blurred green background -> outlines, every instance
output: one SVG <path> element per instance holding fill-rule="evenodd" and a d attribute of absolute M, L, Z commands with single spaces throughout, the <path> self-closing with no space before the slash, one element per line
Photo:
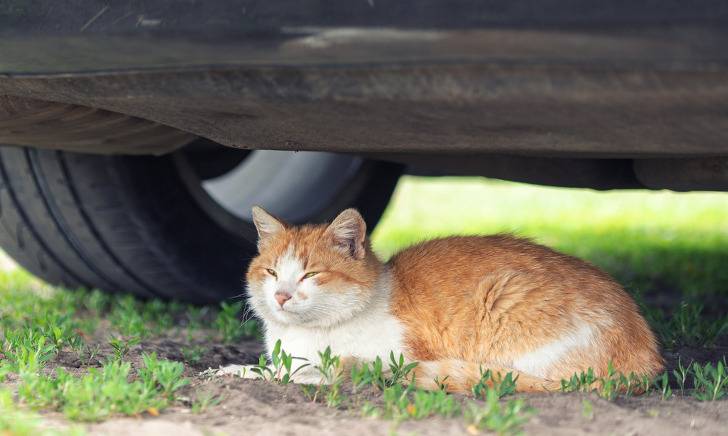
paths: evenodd
<path fill-rule="evenodd" d="M 645 297 L 653 305 L 670 307 L 685 299 L 704 302 L 708 312 L 728 307 L 728 193 L 699 192 L 679 193 L 666 191 L 627 190 L 602 192 L 585 189 L 546 187 L 472 177 L 449 177 L 437 178 L 406 176 L 400 180 L 390 203 L 372 237 L 375 251 L 384 259 L 412 244 L 439 236 L 473 234 L 512 233 L 590 261 L 611 274 L 636 296 Z M 0 275 L 28 279 L 28 275 L 0 251 Z M 712 308 L 712 300 L 720 304 Z"/>
<path fill-rule="evenodd" d="M 507 232 L 531 238 L 538 242 L 591 261 L 613 275 L 633 293 L 663 297 L 673 295 L 676 299 L 728 295 L 728 194 L 720 193 L 625 190 L 600 192 L 586 189 L 554 188 L 475 178 L 438 178 L 404 177 L 400 182 L 385 215 L 373 233 L 373 244 L 377 253 L 386 259 L 401 248 L 432 237 L 459 234 L 484 234 Z"/>

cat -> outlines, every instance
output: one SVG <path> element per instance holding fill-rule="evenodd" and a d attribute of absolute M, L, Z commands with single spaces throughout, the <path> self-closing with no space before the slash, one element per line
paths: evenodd
<path fill-rule="evenodd" d="M 330 224 L 293 226 L 255 206 L 251 212 L 258 234 L 258 256 L 251 261 L 247 274 L 248 304 L 263 323 L 268 354 L 279 339 L 287 352 L 313 364 L 293 376 L 296 383 L 318 383 L 321 378 L 313 367 L 319 360 L 318 352 L 328 347 L 347 362 L 372 361 L 378 356 L 386 360 L 391 352 L 418 363 L 413 372 L 416 385 L 428 389 L 440 388 L 444 379 L 449 392 L 469 392 L 486 368 L 502 376 L 510 371 L 517 378 L 516 391 L 525 392 L 559 390 L 561 380 L 592 367 L 597 377 L 606 375 L 610 366 L 625 374 L 653 377 L 664 369 L 656 339 L 631 298 L 619 284 L 602 271 L 588 263 L 526 240 L 507 235 L 448 237 L 425 242 L 403 250 L 383 264 L 371 250 L 362 216 L 354 209 L 343 210 Z M 240 372 L 256 378 L 255 374 L 233 365 L 221 373 Z"/>

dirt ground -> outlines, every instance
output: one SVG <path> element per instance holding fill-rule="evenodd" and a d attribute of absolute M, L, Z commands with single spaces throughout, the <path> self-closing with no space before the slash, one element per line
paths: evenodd
<path fill-rule="evenodd" d="M 357 435 L 416 434 L 421 435 L 468 434 L 463 416 L 450 419 L 436 418 L 401 423 L 362 417 L 360 403 L 347 408 L 335 409 L 311 402 L 296 385 L 282 386 L 258 380 L 244 380 L 233 376 L 213 377 L 199 375 L 203 370 L 233 363 L 254 363 L 262 349 L 257 341 L 243 341 L 234 345 L 206 344 L 209 350 L 199 362 L 187 366 L 186 373 L 192 383 L 183 390 L 181 404 L 165 409 L 158 417 L 116 418 L 101 423 L 82 426 L 91 434 L 118 435 L 173 435 L 177 436 L 218 434 L 303 435 Z M 555 394 L 521 395 L 536 411 L 524 428 L 526 434 L 580 435 L 587 434 L 643 435 L 652 434 L 663 436 L 693 434 L 728 435 L 728 401 L 700 402 L 688 397 L 682 398 L 678 395 L 664 402 L 657 395 L 616 399 L 611 402 L 592 394 Z M 181 350 L 183 341 L 168 337 L 146 341 L 134 347 L 126 359 L 138 364 L 142 352 L 155 352 L 161 357 L 174 360 L 182 360 Z M 709 350 L 679 350 L 683 359 L 716 360 L 728 353 L 728 343 Z M 95 366 L 94 362 L 82 362 L 72 354 L 61 353 L 48 368 L 62 366 L 72 371 L 83 371 L 86 365 Z M 198 414 L 192 413 L 189 406 L 195 397 L 207 394 L 221 396 L 223 401 Z M 47 412 L 44 416 L 49 425 L 64 427 L 68 425 L 60 414 Z M 357 401 L 369 400 L 377 401 L 378 396 L 365 394 L 356 396 Z M 665 355 L 669 364 L 677 360 L 677 352 Z"/>

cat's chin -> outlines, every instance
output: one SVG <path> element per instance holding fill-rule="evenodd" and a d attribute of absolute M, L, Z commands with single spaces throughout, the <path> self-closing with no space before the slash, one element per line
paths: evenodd
<path fill-rule="evenodd" d="M 327 329 L 346 322 L 354 316 L 342 316 L 345 314 L 340 314 L 333 313 L 329 316 L 324 317 L 313 315 L 318 311 L 296 311 L 277 308 L 272 311 L 269 307 L 266 316 L 260 317 L 266 322 L 288 327 L 297 327 L 311 329 Z"/>
<path fill-rule="evenodd" d="M 276 305 L 268 305 L 265 316 L 261 317 L 265 320 L 276 324 L 288 326 L 313 327 L 317 327 L 321 320 L 314 319 L 312 315 L 308 313 L 307 308 L 296 307 L 282 308 Z"/>

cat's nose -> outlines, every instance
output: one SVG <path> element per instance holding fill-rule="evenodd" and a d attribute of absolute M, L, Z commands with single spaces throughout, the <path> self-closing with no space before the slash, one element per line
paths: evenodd
<path fill-rule="evenodd" d="M 275 299 L 282 308 L 285 303 L 286 302 L 292 298 L 292 296 L 290 293 L 282 291 L 277 291 L 274 295 Z"/>

